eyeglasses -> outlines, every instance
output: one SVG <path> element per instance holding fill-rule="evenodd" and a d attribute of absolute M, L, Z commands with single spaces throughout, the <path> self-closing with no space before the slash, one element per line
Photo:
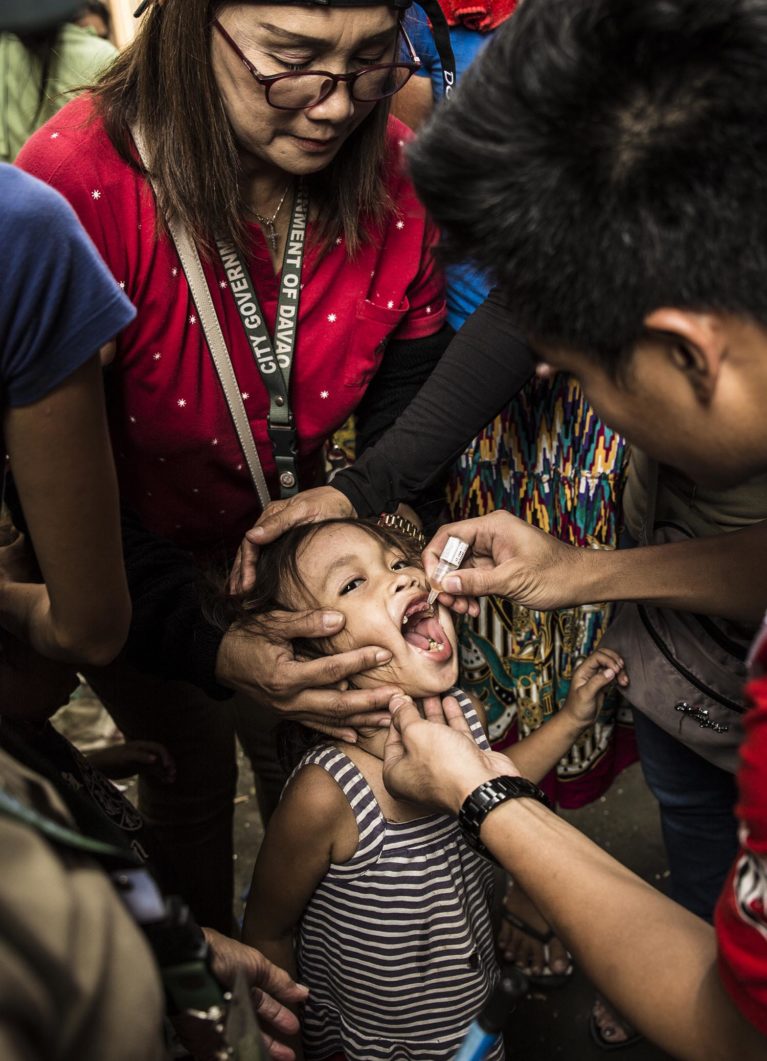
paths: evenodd
<path fill-rule="evenodd" d="M 288 72 L 267 76 L 261 75 L 218 20 L 214 19 L 213 24 L 221 36 L 242 62 L 255 81 L 264 88 L 267 103 L 274 108 L 288 111 L 308 109 L 324 101 L 334 92 L 340 82 L 348 84 L 351 99 L 360 102 L 374 102 L 396 94 L 420 67 L 421 63 L 404 28 L 400 25 L 400 31 L 410 54 L 410 61 L 372 65 L 349 74 L 336 74 L 326 71 L 316 70 Z"/>

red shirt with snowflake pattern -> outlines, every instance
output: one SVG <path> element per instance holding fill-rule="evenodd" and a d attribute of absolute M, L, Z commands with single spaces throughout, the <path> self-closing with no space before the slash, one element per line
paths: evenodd
<path fill-rule="evenodd" d="M 146 181 L 117 154 L 86 95 L 68 104 L 30 139 L 16 162 L 58 190 L 69 200 L 111 271 L 139 311 L 136 319 L 118 336 L 116 356 L 110 370 L 110 421 L 122 496 L 149 529 L 203 555 L 223 545 L 231 552 L 258 516 L 259 505 L 175 247 L 167 237 L 154 235 L 154 198 Z M 298 330 L 291 382 L 291 399 L 299 440 L 299 476 L 302 487 L 316 485 L 322 444 L 355 408 L 380 364 L 387 339 L 419 339 L 440 330 L 445 316 L 443 282 L 431 252 L 437 236 L 401 166 L 392 166 L 388 189 L 394 208 L 381 235 L 349 261 L 341 238 L 326 252 L 307 242 L 303 267 Z M 274 463 L 265 425 L 269 402 L 219 259 L 204 268 L 272 496 L 278 496 Z M 278 283 L 260 227 L 252 225 L 252 278 L 271 335 L 275 324 Z M 388 152 L 398 157 L 410 130 L 391 117 L 388 130 Z"/>
<path fill-rule="evenodd" d="M 740 826 L 741 849 L 720 897 L 715 913 L 720 975 L 725 987 L 741 1013 L 763 1034 L 767 1036 L 767 625 L 763 627 L 751 653 L 752 680 L 746 688 L 752 704 L 745 718 L 746 735 L 741 750 L 741 762 L 738 774 L 739 799 L 736 810 Z"/>

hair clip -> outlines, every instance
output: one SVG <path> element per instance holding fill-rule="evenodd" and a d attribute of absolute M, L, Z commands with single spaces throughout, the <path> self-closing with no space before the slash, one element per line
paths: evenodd
<path fill-rule="evenodd" d="M 398 532 L 413 539 L 421 548 L 425 548 L 426 540 L 422 531 L 413 523 L 402 516 L 395 513 L 382 513 L 377 521 L 378 525 Z"/>

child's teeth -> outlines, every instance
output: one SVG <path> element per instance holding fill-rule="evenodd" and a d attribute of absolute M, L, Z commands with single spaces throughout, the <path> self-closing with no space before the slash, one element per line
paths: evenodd
<path fill-rule="evenodd" d="M 408 622 L 408 617 L 406 614 L 403 619 L 403 625 L 407 624 Z"/>

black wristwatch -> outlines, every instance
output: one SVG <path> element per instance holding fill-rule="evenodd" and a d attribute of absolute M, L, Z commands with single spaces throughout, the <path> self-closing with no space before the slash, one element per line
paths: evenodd
<path fill-rule="evenodd" d="M 543 791 L 532 782 L 523 778 L 503 775 L 486 781 L 476 788 L 464 801 L 459 811 L 458 822 L 467 843 L 477 852 L 488 860 L 497 861 L 480 839 L 480 831 L 483 821 L 489 813 L 507 800 L 519 798 L 533 798 L 551 809 L 550 801 Z"/>

